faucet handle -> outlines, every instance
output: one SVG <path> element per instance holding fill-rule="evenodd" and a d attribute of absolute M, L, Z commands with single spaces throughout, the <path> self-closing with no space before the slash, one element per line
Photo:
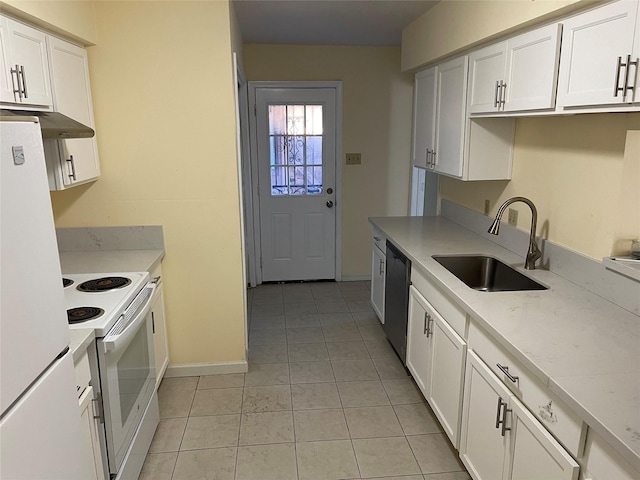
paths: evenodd
<path fill-rule="evenodd" d="M 542 255 L 542 253 L 538 247 L 534 238 L 530 244 L 526 257 L 525 265 L 525 269 L 534 270 L 535 268 L 535 263 Z"/>

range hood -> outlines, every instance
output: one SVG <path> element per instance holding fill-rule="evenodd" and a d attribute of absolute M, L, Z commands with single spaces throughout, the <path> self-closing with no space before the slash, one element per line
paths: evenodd
<path fill-rule="evenodd" d="M 46 139 L 92 138 L 95 134 L 93 129 L 58 112 L 33 111 L 1 109 L 0 115 L 5 116 L 25 116 L 38 117 L 40 122 L 42 138 Z"/>

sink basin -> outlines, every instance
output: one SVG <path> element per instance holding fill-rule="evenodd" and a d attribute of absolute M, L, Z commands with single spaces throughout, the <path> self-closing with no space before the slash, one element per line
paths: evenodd
<path fill-rule="evenodd" d="M 432 256 L 435 260 L 471 288 L 477 290 L 490 292 L 505 291 L 547 290 L 547 287 L 522 274 L 508 265 L 493 257 L 478 255 L 455 255 L 453 256 Z"/>

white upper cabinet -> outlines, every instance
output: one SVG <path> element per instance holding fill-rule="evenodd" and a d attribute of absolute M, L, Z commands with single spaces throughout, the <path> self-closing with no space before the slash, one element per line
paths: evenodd
<path fill-rule="evenodd" d="M 85 49 L 55 37 L 49 37 L 51 67 L 55 110 L 81 123 L 94 128 L 94 123 L 90 87 L 87 54 Z M 45 147 L 49 169 L 50 185 L 51 190 L 61 190 L 97 179 L 100 174 L 100 168 L 96 140 L 95 136 L 91 138 L 67 139 L 47 141 Z"/>
<path fill-rule="evenodd" d="M 47 54 L 46 34 L 40 31 L 5 17 L 1 17 L 1 33 L 2 75 L 0 93 L 0 102 L 20 105 L 37 106 L 49 108 L 53 103 Z"/>
<path fill-rule="evenodd" d="M 555 105 L 555 96 L 557 81 L 557 68 L 560 51 L 560 34 L 562 28 L 560 24 L 552 24 L 486 47 L 470 53 L 469 108 L 469 114 L 483 114 L 490 113 L 553 109 Z"/>
<path fill-rule="evenodd" d="M 468 56 L 463 56 L 437 66 L 437 103 L 436 140 L 433 169 L 436 173 L 441 173 L 456 177 L 461 177 L 463 172 L 463 160 L 466 119 L 466 99 L 468 64 Z"/>
<path fill-rule="evenodd" d="M 565 108 L 636 103 L 640 102 L 640 94 L 636 91 L 639 86 L 640 26 L 638 7 L 638 1 L 619 1 L 580 14 L 563 21 L 562 50 L 557 97 L 558 106 Z"/>
<path fill-rule="evenodd" d="M 416 166 L 425 168 L 431 163 L 435 146 L 436 101 L 436 66 L 417 73 L 415 76 L 414 93 L 414 109 L 412 163 Z"/>
<path fill-rule="evenodd" d="M 464 180 L 502 180 L 511 178 L 512 145 L 514 124 L 512 119 L 469 119 L 467 105 L 468 56 L 462 56 L 417 73 L 415 82 L 413 140 L 413 164 L 431 171 Z"/>

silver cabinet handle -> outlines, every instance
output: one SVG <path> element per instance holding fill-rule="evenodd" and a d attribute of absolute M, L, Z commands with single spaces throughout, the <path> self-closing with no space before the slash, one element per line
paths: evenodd
<path fill-rule="evenodd" d="M 508 378 L 510 380 L 514 383 L 518 383 L 517 382 L 519 378 L 518 376 L 515 376 L 509 373 L 509 367 L 507 366 L 502 366 L 501 364 L 497 363 L 496 365 Z"/>
<path fill-rule="evenodd" d="M 630 90 L 635 91 L 635 84 L 637 75 L 638 65 L 638 59 L 631 61 L 631 55 L 627 55 L 625 73 L 625 78 L 623 92 L 623 98 L 626 98 L 629 89 Z M 634 85 L 629 87 L 629 76 L 630 68 L 632 65 L 635 67 L 635 71 L 636 75 L 633 76 L 634 81 Z"/>
<path fill-rule="evenodd" d="M 501 396 L 500 398 L 499 396 L 498 401 L 496 415 L 495 427 L 497 430 L 500 426 L 500 420 L 502 404 L 503 404 Z"/>
<path fill-rule="evenodd" d="M 506 415 L 513 410 L 506 408 L 508 404 L 501 399 L 499 396 L 498 401 L 496 419 L 496 426 L 495 424 L 496 429 L 501 427 L 501 436 L 505 437 L 506 431 L 511 431 L 511 427 L 506 427 Z"/>
<path fill-rule="evenodd" d="M 425 312 L 424 325 L 424 333 L 427 337 L 431 336 L 432 332 L 430 325 L 431 324 L 433 319 L 432 318 L 427 312 Z"/>
<path fill-rule="evenodd" d="M 25 66 L 21 66 L 20 69 L 20 74 L 22 78 L 22 88 L 24 96 L 24 98 L 28 98 L 27 87 L 26 77 L 24 67 Z"/>
<path fill-rule="evenodd" d="M 380 275 L 384 275 L 384 260 L 380 259 L 379 262 L 380 262 L 379 269 L 379 273 Z"/>
<path fill-rule="evenodd" d="M 15 65 L 15 69 L 10 69 L 11 78 L 12 82 L 12 86 L 15 100 L 15 94 L 18 94 L 18 99 L 21 100 L 22 98 L 22 90 L 20 80 L 20 72 L 19 65 Z M 15 82 L 14 79 L 14 73 L 15 75 Z M 15 87 L 17 83 L 17 88 Z"/>
<path fill-rule="evenodd" d="M 621 87 L 619 87 L 619 83 L 621 68 L 623 66 L 622 61 L 622 57 L 619 56 L 617 61 L 617 65 L 615 78 L 614 81 L 614 97 L 618 97 L 618 92 L 625 90 Z"/>
<path fill-rule="evenodd" d="M 496 81 L 494 96 L 494 108 L 498 108 L 499 91 L 500 87 L 499 85 L 499 81 Z"/>
<path fill-rule="evenodd" d="M 99 419 L 100 423 L 104 425 L 104 412 L 101 393 L 98 393 L 96 398 L 93 398 L 92 401 L 96 406 L 97 415 L 94 415 L 93 419 Z"/>
<path fill-rule="evenodd" d="M 75 166 L 73 156 L 74 155 L 70 155 L 68 159 L 65 160 L 70 163 L 71 169 L 71 173 L 68 175 L 71 180 L 75 181 L 77 180 L 76 175 Z"/>
<path fill-rule="evenodd" d="M 507 85 L 505 82 L 501 81 L 501 88 L 500 101 L 499 103 L 503 108 L 506 102 L 506 89 Z"/>
<path fill-rule="evenodd" d="M 434 150 L 432 150 L 432 168 L 436 168 L 435 167 L 437 164 L 437 158 L 436 151 Z"/>
<path fill-rule="evenodd" d="M 426 149 L 425 158 L 425 162 L 427 167 L 429 167 L 430 149 Z"/>

